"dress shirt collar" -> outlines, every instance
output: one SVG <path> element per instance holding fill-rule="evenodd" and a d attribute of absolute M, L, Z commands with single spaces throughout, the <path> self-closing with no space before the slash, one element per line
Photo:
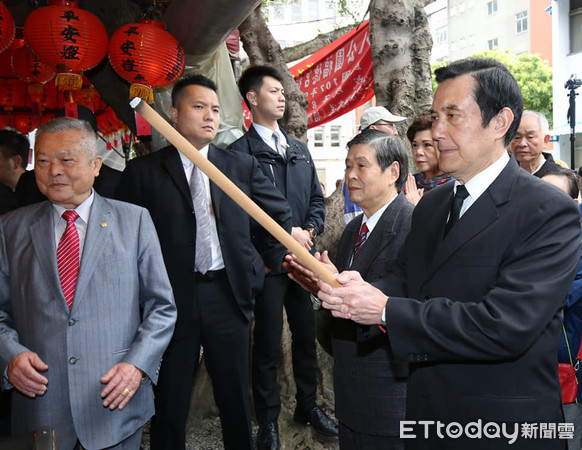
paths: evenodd
<path fill-rule="evenodd" d="M 278 125 L 276 127 L 274 131 L 268 128 L 253 122 L 252 126 L 254 127 L 257 132 L 261 137 L 265 143 L 278 152 L 275 147 L 275 145 L 272 137 L 275 132 L 278 135 L 280 144 L 283 149 L 288 149 L 288 144 L 284 134 L 283 134 Z"/>
<path fill-rule="evenodd" d="M 88 224 L 90 213 L 91 207 L 94 200 L 94 190 L 92 189 L 90 196 L 82 203 L 75 209 L 79 217 L 79 218 L 83 220 L 85 224 Z M 55 221 L 53 222 L 56 224 L 66 210 L 64 207 L 57 205 L 53 203 L 53 208 Z"/>
<path fill-rule="evenodd" d="M 194 165 L 194 163 L 186 156 L 183 153 L 176 149 L 177 150 L 180 157 L 184 170 L 191 173 L 191 170 Z M 207 145 L 200 149 L 199 148 L 199 152 L 206 158 L 208 158 L 209 145 Z"/>
<path fill-rule="evenodd" d="M 397 198 L 398 194 L 396 194 L 383 206 L 374 213 L 369 218 L 363 213 L 362 225 L 365 223 L 367 226 L 370 234 L 372 232 L 379 220 L 382 215 L 389 205 Z"/>
<path fill-rule="evenodd" d="M 465 185 L 471 200 L 471 204 L 479 198 L 496 179 L 506 166 L 510 159 L 509 155 L 504 151 L 502 155 L 492 164 L 469 180 Z M 456 193 L 456 189 L 460 182 L 456 179 L 454 189 L 454 193 Z M 465 204 L 467 204 L 467 200 L 465 200 Z M 461 214 L 465 212 L 462 210 Z"/>

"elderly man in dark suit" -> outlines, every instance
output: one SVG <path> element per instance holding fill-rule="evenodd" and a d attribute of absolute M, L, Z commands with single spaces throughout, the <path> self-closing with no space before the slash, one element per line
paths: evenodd
<path fill-rule="evenodd" d="M 363 214 L 352 220 L 345 228 L 338 247 L 337 268 L 329 260 L 326 252 L 317 256 L 333 274 L 346 269 L 357 271 L 368 283 L 382 279 L 393 293 L 401 291 L 401 283 L 394 277 L 397 255 L 408 233 L 414 207 L 401 192 L 408 175 L 408 158 L 400 140 L 382 131 L 366 130 L 348 143 L 349 151 L 346 160 L 345 183 L 354 202 L 363 209 Z M 334 318 L 331 324 L 334 365 L 335 413 L 339 421 L 340 449 L 401 449 L 405 447 L 399 436 L 399 422 L 405 418 L 406 390 L 408 363 L 395 361 L 384 334 L 378 327 L 357 324 L 350 320 Z M 287 257 L 296 270 L 301 270 L 302 277 L 296 272 L 295 278 L 311 291 L 317 291 L 313 276 L 292 258 Z M 387 280 L 392 274 L 392 281 Z"/>
<path fill-rule="evenodd" d="M 452 63 L 436 71 L 438 85 L 432 106 L 433 136 L 438 145 L 440 167 L 458 181 L 437 188 L 425 195 L 415 209 L 410 232 L 398 260 L 406 296 L 395 294 L 380 281 L 374 286 L 363 281 L 357 272 L 344 272 L 338 276 L 339 289 L 320 282 L 319 298 L 336 317 L 351 319 L 358 323 L 385 326 L 392 350 L 397 360 L 411 362 L 407 399 L 407 421 L 401 424 L 401 433 L 410 448 L 433 449 L 499 448 L 540 449 L 565 449 L 565 441 L 557 438 L 559 425 L 563 420 L 556 356 L 560 340 L 562 312 L 568 290 L 574 278 L 580 255 L 579 209 L 565 196 L 556 195 L 554 188 L 523 171 L 505 150 L 520 123 L 523 101 L 516 80 L 500 62 L 486 59 L 468 59 Z M 532 423 L 553 424 L 556 433 L 542 433 L 531 427 Z M 470 438 L 480 432 L 482 439 Z"/>
<path fill-rule="evenodd" d="M 151 449 L 185 449 L 185 430 L 190 402 L 193 376 L 198 368 L 200 351 L 203 345 L 205 364 L 213 384 L 214 396 L 220 413 L 225 449 L 252 449 L 249 366 L 249 325 L 255 297 L 263 285 L 266 267 L 277 271 L 280 267 L 286 249 L 268 235 L 259 243 L 253 239 L 256 231 L 249 216 L 172 145 L 147 156 L 130 161 L 119 185 L 119 197 L 149 209 L 156 226 L 178 309 L 176 330 L 163 359 L 156 395 L 156 411 L 151 430 Z M 262 172 L 255 158 L 242 153 L 221 149 L 210 144 L 216 135 L 220 121 L 220 108 L 215 84 L 200 74 L 178 80 L 173 89 L 170 116 L 176 129 L 234 183 L 289 232 L 291 228 L 291 212 L 287 203 Z"/>

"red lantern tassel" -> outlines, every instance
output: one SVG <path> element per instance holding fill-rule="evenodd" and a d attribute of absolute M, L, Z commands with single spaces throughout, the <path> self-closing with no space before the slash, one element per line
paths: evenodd
<path fill-rule="evenodd" d="M 140 97 L 149 104 L 151 104 L 154 102 L 153 91 L 151 87 L 140 84 L 134 83 L 130 85 L 130 100 L 136 97 Z"/>
<path fill-rule="evenodd" d="M 59 87 L 61 90 L 66 91 L 78 90 L 81 89 L 83 81 L 81 75 L 72 73 L 58 73 L 55 80 L 55 85 Z"/>

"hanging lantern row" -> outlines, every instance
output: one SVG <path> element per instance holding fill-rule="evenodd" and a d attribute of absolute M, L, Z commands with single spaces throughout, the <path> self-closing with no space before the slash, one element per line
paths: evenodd
<path fill-rule="evenodd" d="M 108 54 L 110 63 L 117 74 L 130 83 L 130 98 L 139 97 L 145 100 L 149 103 L 153 103 L 153 87 L 162 87 L 174 82 L 182 73 L 184 66 L 184 51 L 177 39 L 165 30 L 165 26 L 160 22 L 148 19 L 143 19 L 138 23 L 127 24 L 118 29 L 111 37 Z"/>
<path fill-rule="evenodd" d="M 43 90 L 43 85 L 54 78 L 56 73 L 53 69 L 39 60 L 25 47 L 21 47 L 12 52 L 11 57 L 10 64 L 13 71 L 20 80 L 28 83 L 28 90 L 29 94 L 40 94 Z"/>
<path fill-rule="evenodd" d="M 37 58 L 56 70 L 56 85 L 65 90 L 71 90 L 80 89 L 82 85 L 82 72 L 96 66 L 105 56 L 107 51 L 108 37 L 105 27 L 99 19 L 91 13 L 79 8 L 78 1 L 66 0 L 49 0 L 49 6 L 34 9 L 29 15 L 24 24 L 24 34 L 26 44 Z"/>
<path fill-rule="evenodd" d="M 5 3 L 0 2 L 0 52 L 5 51 L 12 43 L 15 37 L 15 33 L 16 29 L 14 21 L 12 16 L 8 8 L 3 4 Z"/>

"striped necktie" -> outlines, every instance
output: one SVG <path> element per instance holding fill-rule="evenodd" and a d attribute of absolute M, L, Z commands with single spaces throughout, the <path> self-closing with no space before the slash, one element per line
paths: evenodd
<path fill-rule="evenodd" d="M 354 261 L 361 250 L 365 242 L 366 242 L 369 230 L 365 222 L 362 226 L 354 247 L 352 255 L 352 262 Z"/>
<path fill-rule="evenodd" d="M 62 216 L 67 222 L 66 228 L 59 242 L 57 250 L 57 261 L 59 277 L 65 299 L 70 309 L 72 305 L 78 276 L 79 266 L 79 236 L 74 222 L 80 216 L 73 210 L 66 210 Z"/>

